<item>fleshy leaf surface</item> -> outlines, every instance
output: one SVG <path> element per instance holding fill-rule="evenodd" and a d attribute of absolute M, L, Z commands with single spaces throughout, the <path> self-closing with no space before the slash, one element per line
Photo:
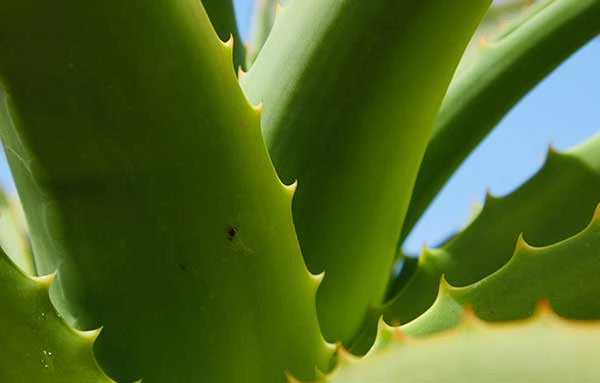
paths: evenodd
<path fill-rule="evenodd" d="M 303 254 L 311 273 L 326 273 L 317 294 L 317 310 L 326 340 L 350 343 L 361 325 L 369 307 L 382 301 L 413 183 L 441 101 L 462 53 L 471 35 L 491 2 L 487 0 L 462 0 L 454 2 L 398 0 L 373 1 L 353 0 L 303 0 L 292 2 L 281 11 L 263 48 L 248 74 L 242 80 L 243 87 L 251 102 L 264 102 L 262 121 L 263 134 L 278 173 L 286 184 L 298 180 L 298 188 L 293 201 L 293 216 Z"/>
<path fill-rule="evenodd" d="M 281 184 L 269 159 L 259 128 L 260 111 L 251 107 L 243 95 L 231 65 L 233 45 L 220 42 L 199 0 L 59 1 L 26 0 L 0 3 L 0 78 L 6 93 L 3 106 L 10 122 L 1 127 L 2 138 L 28 220 L 37 267 L 43 274 L 59 269 L 51 296 L 63 316 L 83 330 L 104 326 L 94 348 L 100 364 L 114 380 L 127 381 L 143 378 L 145 383 L 184 382 L 283 382 L 286 371 L 307 379 L 315 376 L 315 368 L 327 370 L 331 353 L 320 332 L 314 301 L 318 282 L 305 267 L 295 233 L 291 213 L 292 189 Z"/>
<path fill-rule="evenodd" d="M 436 298 L 440 279 L 443 273 L 450 283 L 457 286 L 463 286 L 476 282 L 498 270 L 511 259 L 516 241 L 521 233 L 532 244 L 538 246 L 550 245 L 573 236 L 585 228 L 595 207 L 600 201 L 600 134 L 582 146 L 565 153 L 559 153 L 550 148 L 545 164 L 539 172 L 522 186 L 505 197 L 497 198 L 488 194 L 484 207 L 470 225 L 439 249 L 427 249 L 421 254 L 416 271 L 383 310 L 387 323 L 406 323 L 416 318 L 431 306 Z"/>
<path fill-rule="evenodd" d="M 340 367 L 328 378 L 321 381 L 331 383 L 462 382 L 475 382 L 498 383 L 595 382 L 600 372 L 600 366 L 596 361 L 597 344 L 600 340 L 600 323 L 596 321 L 570 321 L 558 317 L 547 306 L 543 306 L 536 315 L 523 321 L 493 324 L 482 322 L 469 311 L 456 329 L 432 336 L 415 338 L 400 335 L 388 334 L 388 340 L 381 350 L 371 353 L 361 360 L 342 357 Z"/>
<path fill-rule="evenodd" d="M 478 52 L 470 56 L 452 81 L 437 117 L 433 133 L 422 163 L 402 232 L 401 243 L 433 199 L 455 170 L 484 137 L 495 127 L 498 121 L 528 92 L 575 51 L 600 33 L 600 0 L 544 0 L 535 2 L 524 16 L 520 17 L 493 37 L 485 40 Z"/>
<path fill-rule="evenodd" d="M 600 305 L 598 299 L 600 292 L 600 283 L 597 277 L 600 273 L 600 204 L 590 224 L 581 232 L 565 240 L 552 245 L 541 247 L 534 247 L 526 243 L 524 237 L 519 238 L 513 255 L 509 262 L 493 274 L 473 284 L 462 287 L 451 286 L 444 278 L 441 283 L 440 292 L 433 306 L 420 317 L 404 326 L 403 330 L 412 335 L 428 334 L 453 327 L 459 322 L 465 305 L 470 306 L 478 316 L 487 321 L 499 321 L 526 318 L 534 311 L 536 302 L 545 298 L 560 316 L 575 319 L 600 319 Z"/>
<path fill-rule="evenodd" d="M 8 383 L 115 383 L 106 376 L 98 366 L 93 354 L 93 344 L 98 332 L 81 333 L 68 326 L 55 310 L 49 299 L 48 290 L 53 277 L 31 278 L 20 272 L 0 249 L 0 381 Z"/>

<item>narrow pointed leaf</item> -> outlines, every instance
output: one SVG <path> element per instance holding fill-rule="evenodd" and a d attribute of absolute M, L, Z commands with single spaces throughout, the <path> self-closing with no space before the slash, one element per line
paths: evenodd
<path fill-rule="evenodd" d="M 590 224 L 583 231 L 568 239 L 546 247 L 535 247 L 528 245 L 521 236 L 518 241 L 513 256 L 507 264 L 491 275 L 473 284 L 463 287 L 453 287 L 443 279 L 438 298 L 432 307 L 420 317 L 404 326 L 403 330 L 414 335 L 428 334 L 452 327 L 459 321 L 464 305 L 469 305 L 480 318 L 489 321 L 497 321 L 526 318 L 534 311 L 536 303 L 540 300 L 547 300 L 556 312 L 561 316 L 574 319 L 600 319 L 600 304 L 598 300 L 600 293 L 600 284 L 597 277 L 600 272 L 600 205 Z"/>
<path fill-rule="evenodd" d="M 595 207 L 600 201 L 600 138 L 600 134 L 586 143 L 587 153 L 580 147 L 566 153 L 559 153 L 550 149 L 545 165 L 535 176 L 515 191 L 500 199 L 489 196 L 482 210 L 469 226 L 439 249 L 425 251 L 418 263 L 418 267 L 411 279 L 385 307 L 385 317 L 388 322 L 406 323 L 423 313 L 436 299 L 440 279 L 443 273 L 452 285 L 463 286 L 473 283 L 501 268 L 511 257 L 517 239 L 521 233 L 532 244 L 538 246 L 550 245 L 576 234 L 585 228 Z"/>
<path fill-rule="evenodd" d="M 529 91 L 570 55 L 600 32 L 600 0 L 542 0 L 532 6 L 527 17 L 520 18 L 512 25 L 496 36 L 486 41 L 478 53 L 469 58 L 468 62 L 453 80 L 438 115 L 432 137 L 424 157 L 415 186 L 413 196 L 404 226 L 401 241 L 405 238 L 430 203 L 455 170 L 475 147 L 495 126 L 500 119 Z"/>
<path fill-rule="evenodd" d="M 442 2 L 430 1 L 387 0 L 376 2 L 357 0 L 305 0 L 291 2 L 280 14 L 264 47 L 242 84 L 252 102 L 264 101 L 263 132 L 277 171 L 287 184 L 298 179 L 298 189 L 293 202 L 294 220 L 305 259 L 312 273 L 326 272 L 317 295 L 317 308 L 326 340 L 350 342 L 360 327 L 369 307 L 382 301 L 400 230 L 418 168 L 441 100 L 460 57 L 473 31 L 489 5 L 488 0 Z"/>

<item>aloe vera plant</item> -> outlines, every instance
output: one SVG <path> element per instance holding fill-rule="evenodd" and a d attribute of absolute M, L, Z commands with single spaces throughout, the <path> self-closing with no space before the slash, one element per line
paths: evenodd
<path fill-rule="evenodd" d="M 381 0 L 324 0 L 262 1 L 257 9 L 255 34 L 249 50 L 241 43 L 230 0 L 109 0 L 94 3 L 80 0 L 0 2 L 0 134 L 23 208 L 24 221 L 11 198 L 0 200 L 0 382 L 325 382 L 516 381 L 595 381 L 599 372 L 593 357 L 600 330 L 600 283 L 600 209 L 600 135 L 563 154 L 551 149 L 544 168 L 515 192 L 501 198 L 489 196 L 481 212 L 459 233 L 437 249 L 424 249 L 418 261 L 407 259 L 401 275 L 391 273 L 406 235 L 457 166 L 516 102 L 568 56 L 600 32 L 600 0 L 519 0 L 490 8 L 492 0 Z"/>

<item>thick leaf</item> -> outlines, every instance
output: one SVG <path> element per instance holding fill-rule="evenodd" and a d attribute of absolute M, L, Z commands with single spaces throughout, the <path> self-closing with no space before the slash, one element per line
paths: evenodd
<path fill-rule="evenodd" d="M 115 379 L 127 381 L 143 377 L 145 383 L 184 382 L 285 382 L 285 370 L 305 378 L 313 377 L 315 368 L 326 369 L 331 355 L 320 333 L 314 301 L 318 282 L 306 270 L 295 235 L 291 213 L 292 191 L 281 184 L 270 162 L 260 132 L 259 113 L 246 102 L 231 66 L 232 47 L 219 41 L 200 2 L 193 0 L 174 1 L 110 0 L 99 2 L 71 0 L 50 3 L 42 0 L 0 1 L 0 76 L 6 91 L 11 124 L 2 126 L 2 137 L 28 220 L 37 266 L 43 274 L 59 268 L 53 298 L 66 318 L 85 329 L 104 326 L 95 348 L 99 361 Z"/>
<path fill-rule="evenodd" d="M 258 55 L 271 31 L 277 14 L 281 8 L 279 0 L 256 0 L 254 3 L 254 13 L 252 21 L 252 37 L 249 50 L 248 59 L 248 68 L 253 63 Z"/>
<path fill-rule="evenodd" d="M 598 279 L 600 272 L 600 205 L 589 226 L 580 233 L 564 241 L 546 247 L 533 247 L 527 244 L 523 237 L 519 238 L 512 258 L 505 266 L 491 275 L 473 284 L 463 287 L 453 287 L 443 280 L 438 298 L 433 306 L 420 317 L 404 326 L 404 331 L 414 335 L 428 334 L 455 326 L 459 321 L 464 305 L 469 305 L 483 320 L 496 321 L 525 318 L 531 314 L 537 301 L 546 298 L 560 316 L 576 319 L 600 319 L 600 306 L 598 298 L 600 294 L 600 283 Z"/>
<path fill-rule="evenodd" d="M 107 383 L 112 382 L 99 368 L 93 356 L 93 344 L 98 332 L 80 333 L 69 327 L 56 312 L 49 299 L 48 289 L 53 277 L 31 278 L 20 272 L 2 251 L 0 252 L 0 381 L 8 383 Z"/>
<path fill-rule="evenodd" d="M 294 220 L 305 260 L 313 273 L 325 272 L 325 278 L 317 294 L 317 310 L 326 339 L 350 343 L 361 325 L 369 307 L 383 300 L 388 276 L 395 255 L 396 245 L 416 175 L 436 114 L 453 72 L 472 33 L 491 1 L 486 0 L 462 0 L 453 2 L 400 0 L 371 1 L 355 0 L 304 0 L 292 2 L 282 10 L 264 47 L 250 71 L 242 80 L 244 90 L 253 102 L 264 101 L 263 134 L 279 175 L 288 183 L 298 180 L 298 189 L 293 202 Z"/>
<path fill-rule="evenodd" d="M 424 211 L 457 167 L 515 103 L 569 56 L 600 32 L 600 0 L 545 0 L 534 4 L 526 17 L 521 18 L 498 35 L 486 41 L 476 56 L 468 58 L 469 62 L 453 80 L 443 103 L 415 185 L 413 196 L 403 229 L 401 241 L 405 238 Z"/>
<path fill-rule="evenodd" d="M 515 383 L 578 382 L 596 382 L 600 372 L 600 365 L 596 362 L 597 346 L 600 341 L 600 323 L 569 321 L 559 318 L 546 306 L 541 306 L 537 315 L 524 321 L 487 325 L 470 312 L 464 316 L 459 327 L 449 332 L 423 338 L 413 338 L 392 334 L 387 335 L 388 339 L 383 349 L 366 356 L 362 361 L 346 357 L 341 353 L 342 363 L 329 379 L 323 379 L 324 382 L 335 383 L 460 382 Z"/>
<path fill-rule="evenodd" d="M 234 11 L 233 0 L 202 0 L 202 3 L 217 33 L 222 41 L 228 41 L 230 37 L 234 39 L 233 58 L 233 64 L 236 71 L 240 68 L 245 70 L 246 64 L 246 49 L 239 33 Z"/>
<path fill-rule="evenodd" d="M 426 250 L 421 256 L 417 269 L 395 298 L 388 303 L 384 310 L 387 323 L 406 323 L 423 313 L 434 301 L 437 295 L 440 277 L 444 274 L 450 283 L 460 286 L 464 286 L 475 282 L 497 270 L 509 261 L 520 233 L 531 243 L 538 246 L 550 245 L 576 234 L 585 228 L 595 207 L 600 201 L 600 134 L 586 143 L 587 153 L 582 147 L 563 154 L 550 150 L 545 165 L 532 179 L 510 194 L 499 199 L 488 195 L 484 208 L 470 225 L 440 249 Z"/>

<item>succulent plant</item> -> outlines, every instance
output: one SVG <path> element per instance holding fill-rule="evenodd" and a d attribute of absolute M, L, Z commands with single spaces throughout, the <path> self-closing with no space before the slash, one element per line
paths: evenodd
<path fill-rule="evenodd" d="M 24 218 L 9 197 L 0 200 L 0 382 L 177 382 L 375 382 L 475 381 L 496 382 L 598 381 L 595 351 L 600 329 L 600 213 L 600 135 L 562 154 L 550 148 L 545 166 L 515 192 L 500 198 L 489 195 L 482 210 L 456 235 L 436 249 L 424 249 L 418 260 L 401 255 L 400 246 L 427 206 L 467 155 L 522 96 L 582 45 L 600 33 L 600 0 L 517 0 L 490 8 L 491 0 L 292 0 L 283 5 L 266 0 L 257 8 L 255 40 L 249 50 L 240 41 L 230 0 L 107 0 L 93 3 L 83 0 L 0 2 L 0 134 L 23 208 Z M 405 266 L 399 274 L 391 272 L 398 261 Z"/>

